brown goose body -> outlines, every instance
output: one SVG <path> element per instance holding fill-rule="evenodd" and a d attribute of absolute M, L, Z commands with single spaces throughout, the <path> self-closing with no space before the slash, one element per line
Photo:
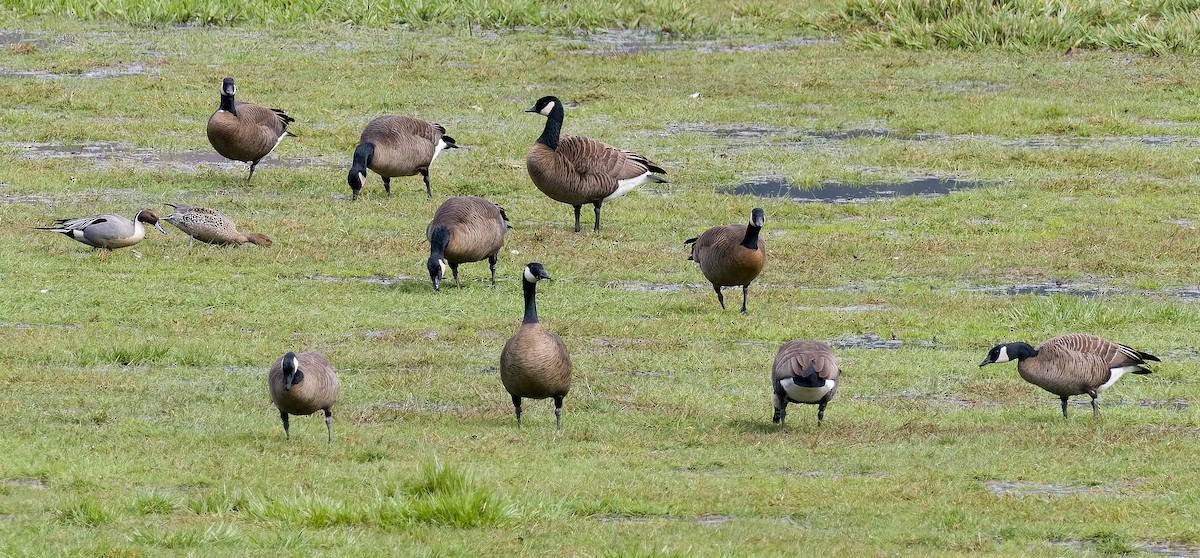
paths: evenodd
<path fill-rule="evenodd" d="M 526 163 L 529 176 L 536 187 L 551 199 L 573 206 L 576 218 L 575 231 L 580 232 L 579 220 L 581 205 L 593 204 L 596 218 L 594 230 L 599 231 L 599 213 L 603 203 L 621 196 L 641 184 L 666 181 L 651 173 L 666 174 L 664 170 L 648 159 L 631 151 L 616 148 L 603 142 L 582 136 L 562 135 L 561 130 L 564 112 L 560 101 L 555 97 L 543 97 L 528 112 L 536 112 L 547 117 L 547 123 L 542 134 L 529 150 Z"/>
<path fill-rule="evenodd" d="M 761 273 L 766 261 L 765 246 L 760 234 L 764 219 L 762 210 L 756 208 L 752 213 L 751 222 L 747 225 L 728 225 L 712 227 L 700 235 L 684 242 L 692 244 L 691 254 L 688 259 L 696 261 L 703 274 L 712 284 L 722 308 L 725 308 L 721 287 L 728 286 L 743 286 L 743 303 L 741 311 L 746 313 L 746 296 L 749 284 Z"/>
<path fill-rule="evenodd" d="M 229 159 L 251 163 L 248 180 L 251 178 L 258 162 L 272 151 L 286 135 L 291 135 L 287 128 L 294 119 L 286 115 L 283 111 L 248 102 L 235 102 L 234 97 L 236 89 L 232 78 L 225 78 L 222 88 L 221 104 L 210 117 L 207 124 L 207 135 L 210 143 L 219 154 Z"/>
<path fill-rule="evenodd" d="M 329 438 L 331 442 L 331 407 L 336 403 L 340 383 L 336 372 L 324 355 L 318 352 L 307 352 L 295 353 L 289 352 L 278 359 L 271 368 L 268 375 L 268 386 L 270 395 L 281 416 L 286 436 L 290 438 L 288 415 L 309 415 L 318 411 L 324 411 Z"/>
<path fill-rule="evenodd" d="M 498 205 L 483 198 L 470 196 L 452 197 L 441 204 L 427 227 L 426 236 L 432 247 L 428 266 L 435 289 L 439 290 L 443 272 L 442 261 L 451 268 L 456 285 L 458 285 L 458 264 L 487 260 L 491 271 L 491 283 L 495 285 L 495 270 L 498 254 L 503 245 L 505 235 L 509 227 L 505 210 Z"/>
<path fill-rule="evenodd" d="M 430 198 L 429 167 L 443 149 L 457 147 L 454 139 L 445 134 L 446 130 L 442 125 L 406 116 L 381 116 L 368 123 L 361 134 L 348 180 L 355 200 L 365 180 L 366 168 L 382 176 L 386 192 L 390 197 L 390 178 L 421 174 Z"/>
<path fill-rule="evenodd" d="M 773 421 L 785 427 L 786 408 L 788 403 L 801 403 L 818 405 L 818 426 L 822 423 L 826 405 L 836 395 L 840 378 L 840 368 L 832 348 L 825 343 L 800 340 L 793 340 L 783 345 L 777 353 L 772 366 L 772 380 L 774 411 Z"/>
<path fill-rule="evenodd" d="M 234 221 L 222 213 L 213 209 L 182 204 L 168 204 L 175 210 L 163 219 L 194 239 L 206 243 L 220 245 L 238 245 L 249 243 L 266 247 L 272 244 L 271 238 L 258 233 L 243 233 L 238 230 Z"/>
<path fill-rule="evenodd" d="M 1032 348 L 1026 343 L 1010 343 L 994 347 L 981 365 L 1018 360 L 1018 373 L 1024 380 L 1060 397 L 1064 417 L 1069 396 L 1087 394 L 1092 398 L 1094 417 L 1099 417 L 1097 399 L 1099 393 L 1110 387 L 1126 373 L 1147 374 L 1152 371 L 1145 367 L 1148 361 L 1159 361 L 1156 356 L 1089 334 L 1072 333 L 1052 338 Z"/>
<path fill-rule="evenodd" d="M 570 356 L 561 337 L 542 328 L 537 319 L 535 285 L 538 280 L 550 278 L 538 262 L 528 264 L 523 274 L 523 287 L 525 298 L 525 316 L 518 332 L 506 342 L 500 357 L 500 377 L 503 385 L 512 398 L 518 426 L 521 422 L 521 398 L 541 399 L 549 397 L 554 399 L 556 419 L 556 427 L 560 427 L 562 402 L 571 388 L 572 366 Z"/>

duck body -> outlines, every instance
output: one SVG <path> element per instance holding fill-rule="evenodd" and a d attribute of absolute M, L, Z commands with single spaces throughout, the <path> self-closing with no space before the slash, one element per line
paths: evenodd
<path fill-rule="evenodd" d="M 206 243 L 220 245 L 238 245 L 249 243 L 266 247 L 272 244 L 271 239 L 259 233 L 241 233 L 232 219 L 217 210 L 184 204 L 168 204 L 175 210 L 163 219 L 194 239 Z"/>
<path fill-rule="evenodd" d="M 77 241 L 94 248 L 110 250 L 134 245 L 142 241 L 147 233 L 143 224 L 150 224 L 165 234 L 158 217 L 152 210 L 143 209 L 136 214 L 133 220 L 114 214 L 100 214 L 77 218 L 57 220 L 54 227 L 39 227 L 38 229 L 61 233 Z"/>

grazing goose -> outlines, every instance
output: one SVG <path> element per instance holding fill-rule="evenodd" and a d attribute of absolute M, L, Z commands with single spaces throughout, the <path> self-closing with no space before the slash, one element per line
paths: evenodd
<path fill-rule="evenodd" d="M 525 266 L 523 273 L 523 289 L 525 305 L 524 317 L 518 332 L 506 342 L 500 358 L 500 372 L 502 383 L 512 398 L 518 425 L 520 427 L 522 410 L 521 403 L 522 398 L 541 399 L 552 396 L 555 406 L 556 428 L 561 428 L 561 413 L 563 400 L 570 388 L 572 368 L 570 357 L 563 341 L 557 334 L 544 330 L 539 323 L 536 307 L 536 283 L 542 279 L 551 279 L 540 263 L 533 262 Z"/>
<path fill-rule="evenodd" d="M 684 244 L 692 244 L 692 251 L 688 259 L 696 261 L 705 277 L 712 283 L 722 309 L 725 309 L 721 286 L 742 286 L 743 294 L 742 313 L 747 312 L 746 301 L 749 285 L 761 272 L 765 263 L 765 245 L 759 234 L 764 223 L 764 214 L 762 209 L 754 208 L 748 225 L 729 225 L 712 227 L 697 237 L 686 240 Z"/>
<path fill-rule="evenodd" d="M 458 264 L 487 260 L 491 271 L 491 284 L 495 286 L 495 268 L 498 254 L 509 226 L 505 210 L 498 205 L 480 197 L 451 197 L 437 209 L 425 232 L 430 244 L 430 255 L 427 266 L 435 292 L 439 291 L 446 267 L 451 269 L 456 286 L 460 286 L 458 276 Z"/>
<path fill-rule="evenodd" d="M 286 127 L 295 120 L 281 110 L 245 102 L 235 102 L 236 87 L 233 78 L 225 77 L 222 84 L 220 105 L 207 122 L 207 135 L 211 144 L 219 154 L 229 159 L 251 163 L 247 180 L 251 179 L 257 164 L 277 146 L 285 136 L 292 135 Z"/>
<path fill-rule="evenodd" d="M 1099 417 L 1097 399 L 1098 393 L 1110 387 L 1126 373 L 1148 374 L 1152 371 L 1145 367 L 1147 361 L 1160 361 L 1159 357 L 1092 335 L 1075 333 L 1062 335 L 1045 341 L 1035 348 L 1024 342 L 1017 342 L 998 345 L 992 348 L 980 367 L 993 363 L 1002 363 L 1018 359 L 1018 374 L 1025 380 L 1060 397 L 1064 419 L 1067 418 L 1068 396 L 1087 394 L 1091 397 L 1094 419 Z"/>
<path fill-rule="evenodd" d="M 152 225 L 162 233 L 166 234 L 156 214 L 151 209 L 141 209 L 132 220 L 116 214 L 101 214 L 78 218 L 57 220 L 55 227 L 37 227 L 38 230 L 47 230 L 61 233 L 77 241 L 101 250 L 108 250 L 135 245 L 144 239 L 146 231 L 143 223 Z"/>
<path fill-rule="evenodd" d="M 582 136 L 560 135 L 565 111 L 558 97 L 548 96 L 540 99 L 527 112 L 534 112 L 547 117 L 545 128 L 530 150 L 527 157 L 527 170 L 535 186 L 551 199 L 574 206 L 575 232 L 580 232 L 580 215 L 582 204 L 593 204 L 595 216 L 594 232 L 600 230 L 600 211 L 603 203 L 622 196 L 635 187 L 650 182 L 662 183 L 667 181 L 650 173 L 666 174 L 665 170 L 641 155 L 614 147 L 599 141 Z"/>
<path fill-rule="evenodd" d="M 279 411 L 286 437 L 290 439 L 288 415 L 310 415 L 318 411 L 324 411 L 328 441 L 332 442 L 331 425 L 331 408 L 336 402 L 339 389 L 339 380 L 336 372 L 324 355 L 318 352 L 304 352 L 300 353 L 288 352 L 277 360 L 271 368 L 268 377 L 268 386 L 272 400 Z"/>
<path fill-rule="evenodd" d="M 818 426 L 822 424 L 824 414 L 827 403 L 836 395 L 840 376 L 840 369 L 832 348 L 824 343 L 799 340 L 793 340 L 783 345 L 779 350 L 773 363 L 772 374 L 774 409 L 773 422 L 779 423 L 781 428 L 785 428 L 786 408 L 789 402 L 812 404 L 818 405 Z"/>
<path fill-rule="evenodd" d="M 245 233 L 239 232 L 233 220 L 216 210 L 184 204 L 168 204 L 175 210 L 162 219 L 189 235 L 189 248 L 194 240 L 216 245 L 238 245 L 249 243 L 265 247 L 271 246 L 272 242 L 270 238 L 258 233 Z"/>
<path fill-rule="evenodd" d="M 348 183 L 352 190 L 352 200 L 356 200 L 365 181 L 368 168 L 381 176 L 387 194 L 390 198 L 390 179 L 396 177 L 422 175 L 428 198 L 432 199 L 429 175 L 429 166 L 444 149 L 458 147 L 452 137 L 445 135 L 445 129 L 442 125 L 406 116 L 381 116 L 368 123 L 361 134 L 359 143 L 354 151 L 352 164 L 348 176 Z"/>

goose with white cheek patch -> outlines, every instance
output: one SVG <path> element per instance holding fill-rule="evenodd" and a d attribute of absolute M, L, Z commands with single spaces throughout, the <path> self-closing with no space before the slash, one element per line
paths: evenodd
<path fill-rule="evenodd" d="M 207 124 L 207 135 L 210 143 L 219 154 L 229 159 L 251 163 L 246 182 L 251 180 L 257 164 L 265 157 L 288 135 L 295 136 L 288 129 L 288 124 L 296 121 L 281 110 L 252 103 L 235 101 L 236 87 L 233 78 L 227 77 L 223 80 L 219 107 L 210 117 Z"/>
<path fill-rule="evenodd" d="M 553 200 L 571 205 L 574 209 L 575 232 L 580 232 L 580 216 L 582 204 L 593 204 L 595 217 L 594 231 L 599 231 L 601 207 L 603 203 L 620 197 L 636 187 L 651 182 L 665 184 L 666 180 L 651 173 L 666 174 L 666 171 L 645 157 L 587 137 L 561 134 L 564 115 L 563 103 L 555 96 L 547 96 L 538 100 L 532 108 L 525 110 L 548 117 L 543 132 L 532 146 L 527 156 L 527 170 L 536 187 Z"/>
<path fill-rule="evenodd" d="M 491 285 L 495 286 L 495 268 L 499 252 L 503 245 L 505 234 L 509 228 L 508 218 L 504 209 L 498 205 L 483 198 L 470 196 L 452 197 L 441 204 L 427 227 L 426 236 L 430 243 L 430 255 L 427 261 L 427 268 L 435 291 L 439 291 L 447 266 L 452 272 L 455 284 L 459 287 L 458 264 L 487 260 L 491 271 Z"/>
<path fill-rule="evenodd" d="M 1148 374 L 1152 371 L 1146 367 L 1148 361 L 1161 361 L 1158 357 L 1093 335 L 1074 333 L 1051 338 L 1034 347 L 1022 341 L 994 346 L 980 366 L 1018 360 L 1017 371 L 1024 380 L 1060 397 L 1063 417 L 1067 418 L 1068 396 L 1085 394 L 1090 395 L 1094 418 L 1099 418 L 1097 399 L 1099 393 L 1112 386 L 1126 373 Z"/>
<path fill-rule="evenodd" d="M 822 424 L 826 405 L 836 395 L 840 378 L 840 368 L 832 348 L 825 343 L 800 340 L 794 340 L 783 345 L 778 351 L 773 364 L 772 375 L 774 413 L 772 421 L 780 424 L 781 429 L 786 428 L 785 420 L 788 402 L 818 405 L 818 427 Z"/>
<path fill-rule="evenodd" d="M 696 262 L 704 275 L 711 283 L 723 310 L 725 306 L 721 287 L 726 286 L 741 286 L 743 291 L 742 314 L 747 312 L 746 303 L 749 285 L 761 272 L 765 265 L 766 256 L 764 243 L 760 234 L 765 221 L 763 209 L 754 208 L 748 225 L 728 225 L 712 227 L 697 237 L 686 240 L 684 244 L 692 244 L 692 250 L 688 259 Z"/>
<path fill-rule="evenodd" d="M 512 397 L 518 428 L 521 424 L 522 398 L 538 399 L 553 398 L 554 403 L 557 429 L 561 429 L 561 417 L 563 401 L 571 386 L 572 376 L 572 363 L 562 338 L 554 333 L 543 329 L 539 322 L 536 306 L 536 282 L 551 278 L 540 263 L 532 262 L 523 269 L 523 290 L 525 306 L 524 318 L 518 332 L 505 343 L 500 359 L 500 373 L 502 384 Z"/>
<path fill-rule="evenodd" d="M 103 251 L 135 245 L 144 239 L 146 232 L 144 224 L 150 224 L 162 233 L 167 234 L 156 213 L 149 209 L 141 209 L 132 220 L 123 216 L 114 214 L 100 214 L 71 219 L 61 219 L 56 221 L 56 227 L 37 227 L 37 229 L 61 233 L 79 242 Z"/>
<path fill-rule="evenodd" d="M 339 380 L 336 372 L 324 355 L 318 352 L 288 352 L 277 360 L 269 371 L 268 380 L 269 393 L 280 414 L 286 437 L 290 440 L 289 415 L 308 416 L 318 411 L 323 411 L 327 428 L 327 439 L 330 444 L 332 440 L 332 419 L 331 408 L 337 400 L 339 389 Z"/>
<path fill-rule="evenodd" d="M 348 183 L 352 190 L 352 200 L 356 200 L 365 182 L 368 168 L 380 175 L 388 197 L 390 197 L 390 180 L 394 177 L 421 175 L 427 192 L 427 199 L 432 199 L 429 172 L 430 165 L 444 149 L 459 148 L 454 139 L 445 134 L 446 130 L 442 125 L 407 116 L 381 116 L 369 122 L 360 135 L 360 140 L 353 154 L 352 165 L 348 174 Z"/>

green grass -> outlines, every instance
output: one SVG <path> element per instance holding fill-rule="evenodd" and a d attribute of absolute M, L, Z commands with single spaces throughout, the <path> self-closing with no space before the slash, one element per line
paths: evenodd
<path fill-rule="evenodd" d="M 837 43 L 762 45 L 747 35 L 660 45 L 614 33 L 601 40 L 528 29 L 489 33 L 447 26 L 359 27 L 330 22 L 159 28 L 23 14 L 0 13 L 2 72 L 0 90 L 13 108 L 0 112 L 0 386 L 8 406 L 0 421 L 0 556 L 458 556 L 503 555 L 658 556 L 931 555 L 1117 555 L 1158 543 L 1185 550 L 1200 544 L 1195 474 L 1200 307 L 1180 295 L 1197 284 L 1196 95 L 1191 58 L 1180 54 L 863 50 Z M 666 166 L 670 183 L 607 203 L 600 234 L 571 232 L 571 209 L 537 193 L 524 170 L 524 155 L 545 121 L 522 111 L 546 93 L 568 101 L 565 130 L 636 150 Z M 1011 365 L 977 367 L 989 348 L 1001 341 L 1038 341 L 1066 331 L 1090 331 L 1163 357 L 1152 375 L 1126 378 L 1101 396 L 1101 421 L 1079 400 L 1063 422 L 1055 397 L 1021 381 Z M 178 230 L 102 257 L 60 235 L 32 230 L 57 218 L 164 207 L 167 201 L 215 207 L 276 241 L 269 249 L 192 247 Z M 539 286 L 541 321 L 564 337 L 576 366 L 559 433 L 548 401 L 529 402 L 519 430 L 496 370 L 501 347 L 521 319 L 520 268 L 540 260 L 556 280 Z M 426 276 L 424 227 L 439 202 L 454 194 L 483 195 L 504 205 L 514 222 L 491 290 L 484 263 L 461 266 L 462 286 L 434 294 Z M 344 179 L 353 147 L 365 122 L 389 112 L 440 121 L 465 149 L 446 152 L 434 165 L 432 202 L 416 177 L 396 179 L 389 199 L 374 175 L 355 204 Z M 247 186 L 244 166 L 171 162 L 211 151 L 203 131 L 225 75 L 237 77 L 240 98 L 285 109 L 298 122 Z M 766 209 L 768 266 L 750 292 L 749 315 L 721 311 L 682 242 L 713 225 L 745 222 L 754 206 Z M 788 433 L 772 426 L 767 370 L 779 344 L 795 337 L 839 342 L 845 382 L 818 429 L 812 408 L 791 409 Z M 266 369 L 284 351 L 323 350 L 341 373 L 331 445 L 320 417 L 293 418 L 288 442 L 265 387 Z M 723 193 L 764 174 L 804 186 L 950 176 L 984 184 L 949 196 L 827 205 Z M 1099 295 L 1008 296 L 1004 286 L 1060 284 Z M 45 144 L 115 149 L 107 159 L 37 155 Z M 893 135 L 830 141 L 819 134 L 869 129 Z M 854 346 L 854 340 L 894 338 L 895 350 Z M 1033 489 L 1001 494 L 996 483 Z"/>

